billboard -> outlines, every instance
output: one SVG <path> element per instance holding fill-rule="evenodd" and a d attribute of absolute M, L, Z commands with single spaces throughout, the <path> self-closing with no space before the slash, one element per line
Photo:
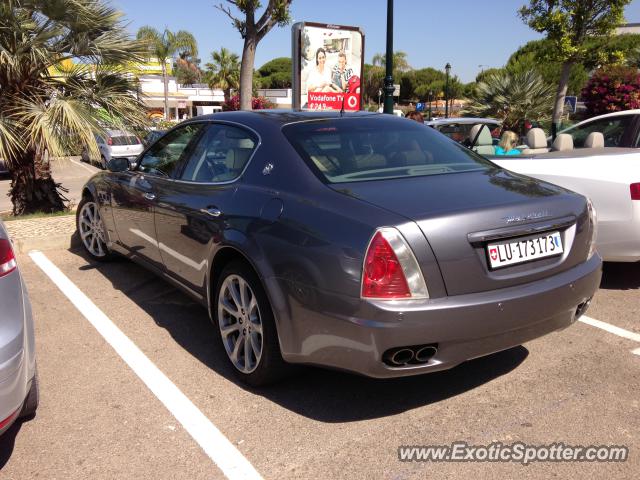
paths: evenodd
<path fill-rule="evenodd" d="M 338 110 L 353 111 L 360 110 L 362 105 L 361 82 L 364 60 L 364 33 L 357 27 L 344 26 L 304 22 L 293 24 L 292 31 L 293 86 L 293 108 L 309 110 Z"/>

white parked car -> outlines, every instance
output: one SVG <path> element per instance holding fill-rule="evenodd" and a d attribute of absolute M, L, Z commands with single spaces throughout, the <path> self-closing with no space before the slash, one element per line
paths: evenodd
<path fill-rule="evenodd" d="M 553 183 L 582 194 L 590 198 L 596 209 L 598 221 L 597 246 L 598 251 L 605 261 L 630 262 L 640 261 L 640 150 L 631 148 L 587 148 L 571 149 L 571 139 L 569 135 L 558 136 L 562 139 L 556 142 L 557 145 L 563 144 L 560 150 L 540 153 L 525 154 L 517 156 L 491 156 L 491 160 L 503 168 Z M 586 143 L 602 144 L 602 137 L 594 133 Z"/>
<path fill-rule="evenodd" d="M 139 138 L 132 133 L 121 130 L 113 130 L 109 129 L 104 136 L 96 135 L 95 137 L 100 153 L 100 159 L 90 159 L 87 149 L 82 152 L 82 160 L 91 163 L 96 160 L 99 166 L 106 170 L 107 164 L 111 158 L 127 158 L 135 167 L 135 162 L 138 155 L 144 150 L 144 146 Z"/>

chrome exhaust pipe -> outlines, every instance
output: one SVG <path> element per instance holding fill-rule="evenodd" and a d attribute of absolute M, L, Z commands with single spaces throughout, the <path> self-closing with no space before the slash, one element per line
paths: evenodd
<path fill-rule="evenodd" d="M 397 366 L 401 366 L 406 364 L 411 361 L 414 357 L 414 352 L 407 348 L 403 348 L 396 351 L 390 356 L 389 361 Z"/>
<path fill-rule="evenodd" d="M 424 363 L 428 362 L 437 352 L 437 348 L 433 346 L 425 346 L 418 350 L 415 355 L 415 360 L 419 362 Z"/>

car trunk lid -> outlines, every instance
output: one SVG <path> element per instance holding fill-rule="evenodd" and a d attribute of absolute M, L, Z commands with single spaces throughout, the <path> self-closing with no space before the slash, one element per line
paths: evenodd
<path fill-rule="evenodd" d="M 587 254 L 590 236 L 585 198 L 560 187 L 499 169 L 368 182 L 355 182 L 333 186 L 335 190 L 396 213 L 416 222 L 429 243 L 438 262 L 448 295 L 458 295 L 508 287 L 547 277 L 583 262 Z M 490 267 L 487 246 L 510 241 L 534 238 L 552 232 L 559 232 L 564 248 L 563 254 L 494 269 Z"/>

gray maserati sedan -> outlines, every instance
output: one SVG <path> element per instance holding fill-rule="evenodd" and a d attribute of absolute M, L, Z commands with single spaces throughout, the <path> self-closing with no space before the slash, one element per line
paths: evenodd
<path fill-rule="evenodd" d="M 365 113 L 257 111 L 223 113 L 184 121 L 145 149 L 132 168 L 126 159 L 112 159 L 106 172 L 98 173 L 87 182 L 77 213 L 77 226 L 84 248 L 93 259 L 106 260 L 116 253 L 135 260 L 185 291 L 206 308 L 234 371 L 245 382 L 258 386 L 278 378 L 290 363 L 312 364 L 355 372 L 372 377 L 397 377 L 448 369 L 467 360 L 509 348 L 570 325 L 585 311 L 601 279 L 601 260 L 594 248 L 595 212 L 587 198 L 554 185 L 509 172 L 424 125 L 394 116 Z"/>

